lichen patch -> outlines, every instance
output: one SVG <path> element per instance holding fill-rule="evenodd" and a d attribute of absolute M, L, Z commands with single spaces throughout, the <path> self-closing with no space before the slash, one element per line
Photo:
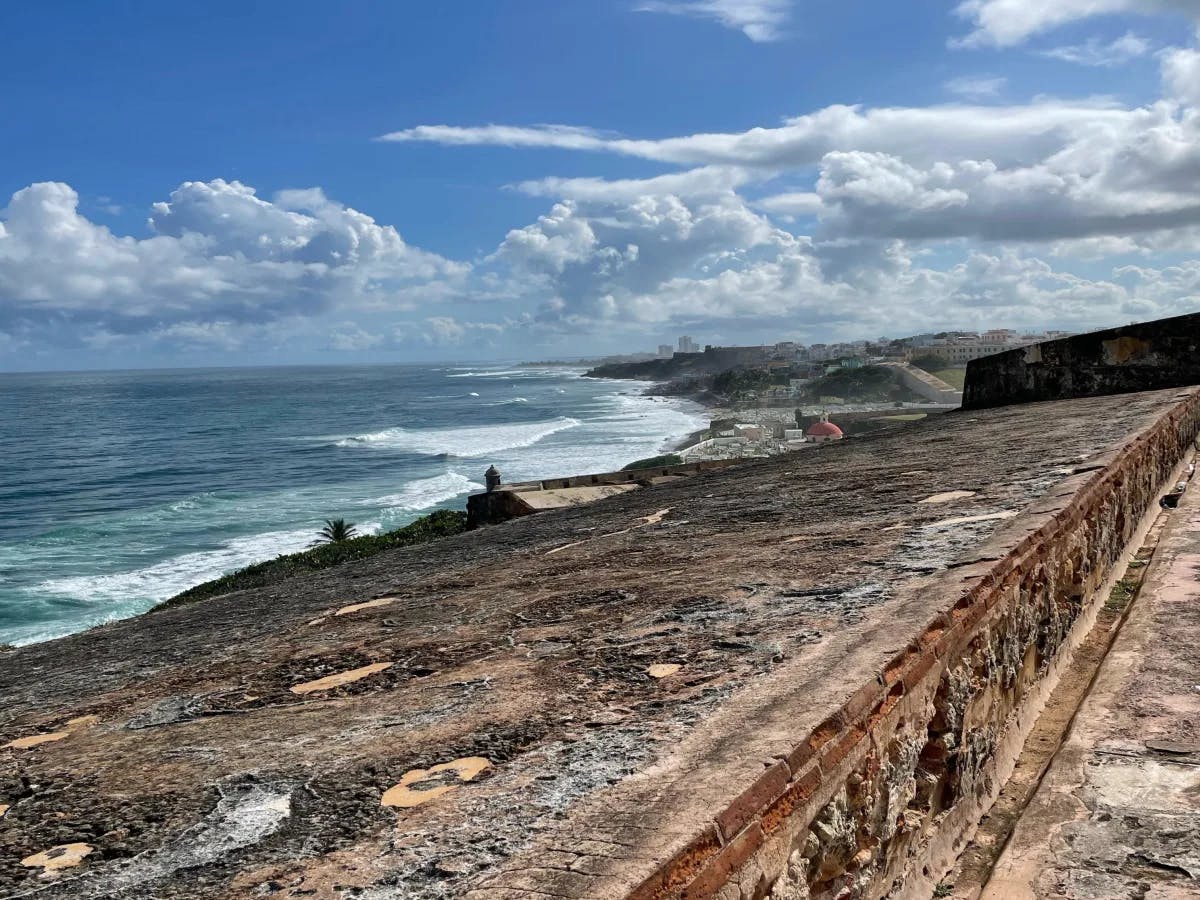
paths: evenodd
<path fill-rule="evenodd" d="M 60 845 L 39 853 L 34 854 L 21 860 L 21 865 L 27 867 L 41 867 L 47 872 L 69 868 L 79 865 L 85 857 L 91 853 L 93 849 L 91 845 L 79 842 Z"/>
<path fill-rule="evenodd" d="M 428 769 L 415 769 L 405 773 L 397 784 L 384 793 L 381 799 L 381 806 L 399 808 L 413 808 L 437 798 L 455 789 L 459 782 L 470 782 L 491 766 L 491 762 L 484 757 L 468 757 L 433 766 Z"/>
<path fill-rule="evenodd" d="M 382 662 L 338 673 L 315 680 L 296 685 L 290 688 L 292 693 L 301 695 L 328 690 L 352 683 L 383 671 L 391 667 L 394 663 L 388 662 Z"/>

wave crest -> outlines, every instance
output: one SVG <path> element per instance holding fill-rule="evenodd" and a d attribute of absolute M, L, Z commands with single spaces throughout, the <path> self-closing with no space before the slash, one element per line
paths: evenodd
<path fill-rule="evenodd" d="M 479 457 L 510 449 L 532 446 L 552 434 L 581 426 L 580 420 L 570 417 L 561 416 L 551 421 L 461 428 L 421 429 L 393 428 L 371 433 L 346 437 L 336 441 L 335 446 L 343 448 L 371 448 L 408 451 L 428 455 L 447 455 L 465 458 Z"/>
<path fill-rule="evenodd" d="M 417 511 L 431 508 L 443 502 L 472 491 L 481 490 L 486 486 L 456 472 L 451 471 L 441 475 L 415 481 L 405 486 L 397 493 L 360 502 L 362 506 L 383 507 L 407 511 Z"/>

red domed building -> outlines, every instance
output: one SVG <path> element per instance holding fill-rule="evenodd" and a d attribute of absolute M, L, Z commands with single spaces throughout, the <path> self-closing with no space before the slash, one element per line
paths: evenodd
<path fill-rule="evenodd" d="M 843 431 L 835 424 L 829 421 L 824 415 L 821 420 L 815 423 L 806 430 L 806 437 L 809 442 L 816 443 L 822 443 L 828 441 L 839 440 L 844 437 Z"/>

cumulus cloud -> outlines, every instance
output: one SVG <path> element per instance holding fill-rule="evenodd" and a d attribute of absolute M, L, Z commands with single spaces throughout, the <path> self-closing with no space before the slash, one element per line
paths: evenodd
<path fill-rule="evenodd" d="M 485 322 L 461 321 L 452 316 L 433 316 L 425 319 L 420 334 L 426 344 L 440 346 L 456 346 L 471 342 L 487 342 L 504 333 L 514 323 L 508 322 Z"/>
<path fill-rule="evenodd" d="M 712 20 L 726 27 L 741 31 L 754 42 L 770 42 L 782 37 L 782 28 L 789 18 L 792 0 L 645 0 L 635 8 L 639 11 L 672 14 Z"/>
<path fill-rule="evenodd" d="M 1191 107 L 1193 117 L 1199 114 L 1195 111 L 1200 109 L 1200 51 L 1194 48 L 1172 48 L 1162 52 L 1161 59 L 1164 85 L 1169 96 L 1179 102 Z"/>
<path fill-rule="evenodd" d="M 66 183 L 38 183 L 16 192 L 0 216 L 0 329 L 10 331 L 68 321 L 89 325 L 95 333 L 146 333 L 227 344 L 229 327 L 238 323 L 261 323 L 340 308 L 405 306 L 405 293 L 417 285 L 461 279 L 469 267 L 407 245 L 393 227 L 377 224 L 371 217 L 331 201 L 320 190 L 284 191 L 268 202 L 242 183 L 219 181 L 184 183 L 151 211 L 149 237 L 120 236 L 80 215 L 78 194 Z"/>
<path fill-rule="evenodd" d="M 548 179 L 520 186 L 527 192 L 595 205 L 654 197 L 726 199 L 709 208 L 725 208 L 740 188 L 784 175 L 811 173 L 814 188 L 759 197 L 754 207 L 782 217 L 820 216 L 825 237 L 860 236 L 922 240 L 964 238 L 1030 242 L 1071 240 L 1096 236 L 1143 236 L 1196 225 L 1200 198 L 1200 116 L 1168 101 L 1127 109 L 1108 103 L 1074 103 L 1046 100 L 1019 106 L 867 109 L 835 106 L 793 119 L 778 128 L 726 134 L 702 134 L 652 141 L 596 136 L 588 147 L 696 168 L 643 180 Z M 505 250 L 511 256 L 526 243 L 547 259 L 559 255 L 559 271 L 586 245 L 589 263 L 604 272 L 646 268 L 629 259 L 629 246 L 646 247 L 645 235 L 614 242 L 593 235 L 571 206 L 509 236 Z M 1164 80 L 1180 100 L 1192 102 L 1200 70 L 1200 53 L 1177 49 L 1164 56 Z M 557 132 L 532 130 L 552 142 Z"/>
<path fill-rule="evenodd" d="M 1096 236 L 1151 236 L 1159 232 L 1200 225 L 1200 123 L 1195 116 L 1176 116 L 1168 106 L 1158 106 L 1156 119 L 1147 119 L 1135 130 L 1102 130 L 1028 164 L 1002 167 L 988 159 L 963 159 L 918 167 L 892 154 L 852 151 L 831 152 L 823 159 L 817 187 L 824 225 L 833 234 L 921 239 L 977 238 L 992 241 L 1033 242 Z"/>
<path fill-rule="evenodd" d="M 1008 47 L 1020 44 L 1032 36 L 1049 31 L 1069 23 L 1094 17 L 1117 14 L 1140 15 L 1178 14 L 1200 21 L 1200 0 L 1053 0 L 966 0 L 957 7 L 958 15 L 970 21 L 974 28 L 967 36 L 954 42 L 956 46 L 975 47 L 985 46 Z"/>
<path fill-rule="evenodd" d="M 1093 67 L 1116 67 L 1125 64 L 1150 52 L 1152 45 L 1149 40 L 1129 32 L 1110 42 L 1105 43 L 1098 38 L 1090 38 L 1083 44 L 1056 47 L 1039 52 L 1042 56 L 1076 64 Z"/>
<path fill-rule="evenodd" d="M 384 341 L 384 335 L 370 332 L 353 322 L 343 322 L 334 328 L 329 334 L 329 348 L 339 351 L 360 351 L 379 347 Z"/>
<path fill-rule="evenodd" d="M 751 210 L 732 190 L 714 196 L 687 198 L 672 194 L 645 195 L 635 199 L 564 199 L 532 225 L 510 231 L 493 258 L 552 296 L 542 310 L 542 320 L 583 318 L 601 320 L 629 313 L 629 298 L 652 295 L 671 278 L 702 273 L 709 278 L 724 270 L 740 267 L 767 251 L 795 242 L 794 238 Z"/>
<path fill-rule="evenodd" d="M 755 207 L 772 214 L 791 219 L 810 217 L 818 215 L 823 210 L 823 201 L 819 194 L 809 191 L 796 191 L 772 195 L 762 198 L 755 202 Z"/>

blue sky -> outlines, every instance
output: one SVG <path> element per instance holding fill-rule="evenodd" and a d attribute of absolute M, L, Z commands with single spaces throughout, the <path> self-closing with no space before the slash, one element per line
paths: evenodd
<path fill-rule="evenodd" d="M 818 340 L 985 326 L 1084 328 L 1192 310 L 1200 299 L 1200 107 L 1199 0 L 1000 0 L 818 3 L 813 0 L 529 0 L 394 2 L 9 4 L 0 15 L 0 123 L 0 370 L 146 365 L 409 361 L 557 356 L 651 347 L 687 331 L 705 341 Z"/>

